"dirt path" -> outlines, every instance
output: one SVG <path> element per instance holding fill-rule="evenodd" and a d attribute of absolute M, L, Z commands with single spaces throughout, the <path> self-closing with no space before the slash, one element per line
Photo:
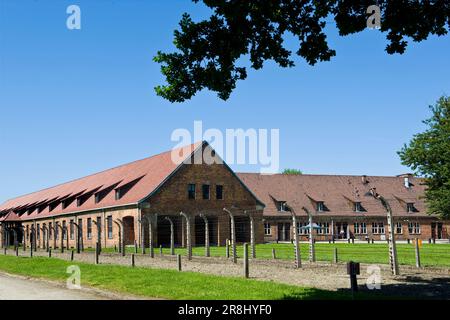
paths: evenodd
<path fill-rule="evenodd" d="M 70 290 L 59 284 L 9 275 L 0 273 L 0 300 L 98 300 L 107 299 L 107 297 L 94 292 L 83 290 Z"/>

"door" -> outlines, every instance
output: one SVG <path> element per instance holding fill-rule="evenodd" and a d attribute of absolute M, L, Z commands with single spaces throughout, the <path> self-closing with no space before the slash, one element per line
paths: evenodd
<path fill-rule="evenodd" d="M 441 223 L 437 223 L 437 239 L 442 239 L 443 237 L 442 230 L 443 232 L 443 224 Z"/>
<path fill-rule="evenodd" d="M 290 228 L 291 224 L 289 223 L 278 223 L 278 240 L 281 241 L 290 241 Z"/>

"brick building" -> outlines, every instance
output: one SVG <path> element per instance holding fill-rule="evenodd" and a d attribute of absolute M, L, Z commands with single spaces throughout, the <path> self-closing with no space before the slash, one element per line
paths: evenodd
<path fill-rule="evenodd" d="M 176 247 L 186 245 L 188 220 L 192 245 L 204 245 L 207 219 L 210 243 L 223 245 L 231 234 L 230 211 L 234 217 L 237 242 L 249 242 L 252 220 L 256 244 L 266 241 L 291 241 L 293 230 L 291 212 L 296 213 L 301 240 L 306 240 L 308 231 L 300 227 L 308 226 L 308 217 L 303 207 L 313 216 L 313 222 L 321 228 L 315 231 L 317 240 L 342 239 L 385 239 L 387 231 L 385 208 L 369 192 L 374 189 L 388 200 L 394 214 L 397 239 L 419 238 L 426 239 L 432 238 L 441 239 L 448 238 L 449 223 L 427 215 L 423 198 L 424 188 L 423 181 L 410 175 L 390 177 L 300 175 L 264 175 L 248 173 L 235 174 L 225 163 L 208 164 L 203 161 L 196 161 L 205 154 L 217 157 L 208 144 L 203 142 L 134 162 L 53 187 L 6 201 L 0 207 L 0 229 L 2 245 L 24 242 L 28 247 L 32 243 L 39 248 L 49 247 L 56 248 L 94 247 L 97 242 L 103 247 L 135 244 L 149 246 L 149 236 L 151 227 L 153 243 L 157 246 L 169 246 L 172 226 L 174 231 Z M 173 154 L 178 154 L 183 161 L 175 162 L 171 159 Z"/>
<path fill-rule="evenodd" d="M 142 244 L 149 246 L 149 229 L 151 225 L 153 244 L 166 246 L 170 243 L 171 225 L 173 225 L 175 237 L 175 245 L 184 245 L 186 241 L 187 219 L 179 213 L 183 212 L 189 219 L 192 245 L 202 245 L 205 241 L 205 222 L 201 214 L 207 217 L 210 243 L 224 245 L 226 240 L 230 238 L 230 216 L 224 209 L 228 209 L 235 217 L 236 239 L 240 242 L 249 241 L 250 233 L 250 215 L 255 220 L 255 242 L 259 243 L 264 242 L 262 218 L 263 205 L 226 164 L 195 164 L 195 160 L 207 153 L 215 155 L 207 143 L 198 143 L 173 151 L 184 160 L 178 164 L 172 161 L 171 151 L 95 174 L 47 189 L 7 201 L 0 206 L 0 218 L 2 237 L 2 242 L 11 245 L 16 241 L 21 242 L 24 234 L 25 244 L 35 243 L 37 248 L 50 247 L 57 248 L 63 247 L 74 248 L 79 245 L 83 247 L 94 247 L 98 241 L 102 247 L 118 246 L 123 239 L 125 245 Z"/>
<path fill-rule="evenodd" d="M 292 208 L 297 217 L 298 231 L 301 240 L 307 240 L 309 229 L 304 227 L 309 225 L 309 215 L 312 216 L 313 226 L 320 227 L 313 231 L 317 240 L 327 241 L 333 238 L 337 239 L 386 240 L 388 235 L 386 210 L 380 201 L 373 196 L 373 191 L 383 196 L 387 201 L 392 209 L 395 227 L 396 239 L 403 240 L 418 238 L 426 240 L 431 239 L 449 239 L 450 221 L 443 221 L 427 214 L 425 203 L 423 198 L 425 189 L 423 180 L 408 174 L 395 177 L 323 175 L 263 175 L 251 173 L 239 173 L 239 177 L 256 195 L 265 204 L 264 219 L 265 241 L 290 241 L 293 235 L 292 216 L 288 208 Z"/>

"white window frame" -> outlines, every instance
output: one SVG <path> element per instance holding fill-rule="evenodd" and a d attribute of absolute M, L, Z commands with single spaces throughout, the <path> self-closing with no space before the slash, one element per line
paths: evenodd
<path fill-rule="evenodd" d="M 265 224 L 264 222 L 264 234 L 265 236 L 269 236 L 272 235 L 271 230 L 271 224 L 266 222 Z"/>
<path fill-rule="evenodd" d="M 403 234 L 403 226 L 401 222 L 396 222 L 395 225 L 395 233 L 398 234 Z M 401 230 L 400 231 L 400 232 L 397 231 Z"/>

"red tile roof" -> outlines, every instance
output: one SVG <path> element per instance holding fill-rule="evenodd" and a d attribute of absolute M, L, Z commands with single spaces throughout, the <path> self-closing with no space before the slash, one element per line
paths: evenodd
<path fill-rule="evenodd" d="M 53 187 L 12 199 L 0 205 L 0 215 L 5 218 L 10 217 L 22 220 L 28 220 L 50 216 L 104 208 L 136 204 L 158 188 L 176 169 L 180 165 L 171 160 L 171 150 L 163 153 L 127 164 Z M 203 143 L 198 142 L 197 143 L 174 150 L 187 158 Z M 125 186 L 123 194 L 120 199 L 116 200 L 114 189 Z M 95 193 L 109 190 L 99 202 L 95 203 Z M 76 197 L 80 197 L 83 201 L 78 207 Z M 66 208 L 62 206 L 61 200 L 66 200 Z M 19 218 L 14 212 L 22 213 Z M 51 212 L 52 203 L 56 205 Z M 23 213 L 24 209 L 29 211 Z"/>
<path fill-rule="evenodd" d="M 289 212 L 279 212 L 276 205 L 277 201 L 286 201 L 294 210 L 298 216 L 307 215 L 301 208 L 306 207 L 310 212 L 315 213 L 318 201 L 323 201 L 327 210 L 316 214 L 327 216 L 353 216 L 363 215 L 384 216 L 386 211 L 380 202 L 368 194 L 371 188 L 375 188 L 378 193 L 387 199 L 392 208 L 394 215 L 411 216 L 426 216 L 426 207 L 423 199 L 425 188 L 423 179 L 410 177 L 410 188 L 405 188 L 404 177 L 400 176 L 396 177 L 366 176 L 367 183 L 363 183 L 362 176 L 332 175 L 287 175 L 283 174 L 265 175 L 254 173 L 238 173 L 239 178 L 245 183 L 266 206 L 263 215 L 272 216 L 290 215 Z M 354 202 L 360 202 L 365 212 L 354 212 Z M 407 213 L 407 203 L 413 203 L 418 212 Z"/>

